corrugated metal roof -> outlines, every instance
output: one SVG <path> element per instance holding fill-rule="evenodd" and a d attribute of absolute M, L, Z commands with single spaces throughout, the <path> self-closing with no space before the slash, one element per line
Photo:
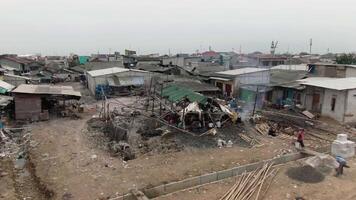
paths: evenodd
<path fill-rule="evenodd" d="M 13 99 L 14 98 L 10 96 L 6 96 L 0 95 L 0 106 L 3 107 L 4 107 L 10 104 L 10 103 Z"/>
<path fill-rule="evenodd" d="M 356 77 L 342 78 L 336 78 L 318 77 L 311 77 L 313 78 L 308 78 L 300 80 L 298 81 L 303 85 L 318 87 L 336 90 L 343 90 L 356 89 Z"/>
<path fill-rule="evenodd" d="M 216 77 L 210 77 L 210 79 L 216 80 L 227 81 L 231 81 L 231 79 L 224 78 Z"/>
<path fill-rule="evenodd" d="M 0 80 L 0 93 L 3 94 L 7 92 L 13 91 L 12 90 L 16 87 L 4 81 Z"/>
<path fill-rule="evenodd" d="M 295 71 L 293 70 L 298 71 L 308 71 L 309 68 L 307 64 L 302 64 L 298 65 L 278 65 L 274 67 L 270 68 L 273 70 L 290 70 Z"/>
<path fill-rule="evenodd" d="M 35 94 L 42 94 L 61 95 L 65 95 L 72 96 L 81 97 L 81 93 L 74 90 L 72 86 L 62 86 L 42 85 L 32 85 L 22 84 L 12 91 L 12 93 L 16 93 Z"/>
<path fill-rule="evenodd" d="M 192 81 L 176 81 L 175 79 L 175 82 L 167 84 L 170 85 L 175 85 L 188 88 L 192 90 L 192 91 L 199 92 L 219 91 L 220 89 L 214 86 L 209 84 L 196 81 L 190 80 Z"/>
<path fill-rule="evenodd" d="M 245 74 L 258 72 L 267 71 L 270 69 L 257 68 L 249 67 L 245 68 L 243 68 L 231 70 L 219 72 L 216 72 L 216 74 L 224 75 L 228 75 L 235 76 Z"/>
<path fill-rule="evenodd" d="M 136 72 L 149 73 L 146 71 L 139 70 L 133 69 L 129 69 L 117 67 L 111 67 L 113 68 L 109 68 L 103 69 L 90 71 L 86 72 L 91 76 L 94 77 L 108 75 L 117 74 L 115 73 L 130 72 L 128 71 Z"/>
<path fill-rule="evenodd" d="M 4 76 L 9 77 L 17 78 L 27 80 L 31 80 L 31 78 L 23 76 L 16 75 L 10 74 L 5 73 Z"/>
<path fill-rule="evenodd" d="M 91 76 L 94 77 L 106 75 L 118 73 L 130 71 L 131 70 L 123 68 L 115 67 L 111 67 L 113 68 L 109 68 L 97 70 L 90 71 L 86 72 Z"/>
<path fill-rule="evenodd" d="M 169 86 L 168 86 L 162 90 L 162 95 L 163 97 L 167 97 L 170 101 L 174 102 L 178 102 L 182 100 L 184 97 L 188 98 L 190 102 L 195 102 L 204 103 L 207 101 L 207 97 L 206 97 L 203 95 L 195 92 L 191 90 L 190 89 L 175 85 L 171 85 Z"/>

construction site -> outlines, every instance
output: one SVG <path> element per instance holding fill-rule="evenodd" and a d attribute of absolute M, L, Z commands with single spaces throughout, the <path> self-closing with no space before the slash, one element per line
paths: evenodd
<path fill-rule="evenodd" d="M 85 86 L 74 82 L 64 83 L 63 87 L 70 86 L 82 94 L 80 100 L 71 100 L 61 106 L 67 106 L 63 112 L 47 121 L 32 122 L 18 121 L 3 129 L 1 136 L 1 169 L 0 199 L 142 199 L 222 199 L 227 200 L 246 199 L 335 199 L 340 195 L 348 194 L 345 199 L 356 199 L 355 186 L 352 182 L 356 175 L 356 161 L 353 157 L 348 162 L 349 168 L 345 170 L 345 176 L 335 177 L 334 159 L 329 155 L 334 141 L 340 133 L 347 134 L 349 140 L 355 140 L 356 130 L 352 125 L 343 125 L 329 118 L 317 117 L 296 108 L 276 109 L 272 107 L 257 108 L 257 104 L 242 115 L 238 106 L 231 106 L 231 102 L 216 97 L 204 95 L 152 77 L 140 88 L 131 88 L 132 94 L 123 96 L 111 95 L 102 88 L 99 96 L 93 97 Z M 305 130 L 305 148 L 296 147 L 297 134 L 301 129 Z"/>

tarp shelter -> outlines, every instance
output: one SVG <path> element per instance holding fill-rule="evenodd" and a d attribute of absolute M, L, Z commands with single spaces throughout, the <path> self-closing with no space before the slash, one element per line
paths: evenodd
<path fill-rule="evenodd" d="M 90 57 L 88 56 L 79 56 L 79 63 L 83 65 L 85 64 L 89 61 Z"/>
<path fill-rule="evenodd" d="M 198 113 L 199 115 L 199 119 L 201 119 L 202 110 L 200 108 L 198 103 L 196 102 L 192 102 L 194 103 L 191 103 L 185 108 L 179 112 L 180 117 L 181 115 L 181 120 L 183 120 L 183 114 L 186 115 L 188 113 L 193 113 L 191 112 Z"/>
<path fill-rule="evenodd" d="M 162 95 L 163 97 L 167 97 L 169 101 L 174 102 L 178 102 L 185 98 L 186 98 L 191 102 L 205 103 L 207 101 L 207 97 L 206 97 L 203 95 L 193 91 L 187 88 L 175 85 L 171 85 L 166 87 L 162 90 Z"/>

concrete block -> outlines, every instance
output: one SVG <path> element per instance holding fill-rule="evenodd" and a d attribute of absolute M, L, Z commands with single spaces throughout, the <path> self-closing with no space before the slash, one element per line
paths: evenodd
<path fill-rule="evenodd" d="M 218 180 L 217 174 L 215 173 L 212 173 L 208 174 L 200 176 L 200 181 L 203 185 L 204 184 L 216 181 Z"/>
<path fill-rule="evenodd" d="M 165 189 L 164 185 L 160 185 L 162 186 L 158 186 L 153 188 L 143 190 L 143 191 L 148 198 L 153 198 L 163 195 L 161 194 L 165 194 Z"/>
<path fill-rule="evenodd" d="M 228 178 L 233 176 L 233 172 L 230 168 L 229 170 L 225 170 L 223 171 L 217 172 L 217 179 L 220 180 Z"/>

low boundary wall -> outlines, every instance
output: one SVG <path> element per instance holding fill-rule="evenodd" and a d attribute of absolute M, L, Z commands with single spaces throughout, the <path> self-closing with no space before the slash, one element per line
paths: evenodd
<path fill-rule="evenodd" d="M 294 153 L 281 156 L 276 158 L 265 160 L 258 162 L 240 166 L 224 170 L 202 175 L 182 180 L 161 185 L 154 187 L 140 190 L 149 198 L 154 198 L 171 193 L 190 188 L 214 182 L 228 178 L 240 175 L 245 172 L 250 172 L 255 170 L 261 167 L 267 163 L 273 162 L 274 165 L 283 164 L 292 161 L 298 160 L 309 156 L 300 152 Z M 114 199 L 123 200 L 136 200 L 132 194 L 128 194 Z"/>

